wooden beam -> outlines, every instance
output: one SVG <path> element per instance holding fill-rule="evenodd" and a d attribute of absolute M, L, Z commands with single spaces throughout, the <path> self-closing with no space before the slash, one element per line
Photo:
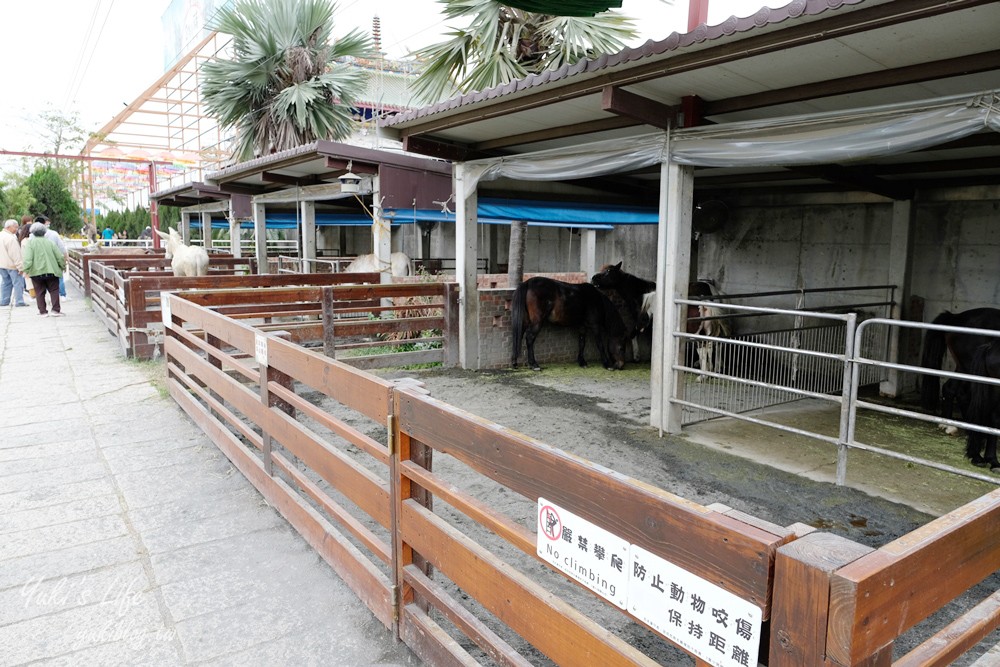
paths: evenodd
<path fill-rule="evenodd" d="M 628 117 L 618 115 L 602 119 L 509 136 L 472 144 L 468 148 L 472 151 L 486 153 L 490 151 L 511 146 L 528 144 L 555 139 L 584 135 L 622 128 L 636 126 L 640 122 Z"/>
<path fill-rule="evenodd" d="M 352 173 L 359 174 L 366 174 L 373 175 L 378 174 L 379 168 L 378 164 L 372 164 L 345 159 L 330 157 L 326 157 L 326 168 L 338 173 L 346 173 L 349 169 Z"/>
<path fill-rule="evenodd" d="M 855 169 L 838 165 L 818 165 L 816 166 L 798 166 L 791 169 L 791 171 L 800 172 L 835 183 L 850 186 L 895 200 L 903 200 L 913 198 L 916 189 L 911 183 L 890 181 L 879 178 L 865 172 L 863 168 Z"/>
<path fill-rule="evenodd" d="M 1000 69 L 1000 49 L 977 54 L 898 68 L 879 71 L 753 94 L 708 102 L 704 102 L 704 113 L 709 116 L 832 96 L 934 80 L 953 76 L 991 71 Z"/>
<path fill-rule="evenodd" d="M 436 141 L 404 133 L 402 140 L 404 151 L 457 162 L 462 162 L 469 159 L 469 149 L 463 146 Z"/>
<path fill-rule="evenodd" d="M 309 175 L 301 177 L 291 176 L 270 171 L 261 171 L 261 177 L 264 181 L 268 182 L 299 186 L 318 184 L 319 180 L 315 176 Z"/>
<path fill-rule="evenodd" d="M 174 196 L 167 198 L 158 200 L 159 205 L 178 207 L 185 207 L 197 205 L 203 203 L 201 200 L 197 199 L 180 196 Z"/>
<path fill-rule="evenodd" d="M 218 185 L 220 192 L 228 194 L 239 194 L 250 195 L 252 196 L 266 192 L 266 188 L 262 186 L 246 184 L 230 183 L 221 183 Z"/>
<path fill-rule="evenodd" d="M 676 108 L 630 92 L 615 86 L 607 86 L 603 88 L 601 106 L 602 110 L 633 119 L 642 123 L 665 130 L 669 129 L 677 110 Z"/>

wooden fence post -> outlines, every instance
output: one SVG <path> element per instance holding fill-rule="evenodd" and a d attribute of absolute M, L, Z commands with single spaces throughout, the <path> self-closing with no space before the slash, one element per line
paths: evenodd
<path fill-rule="evenodd" d="M 773 585 L 769 659 L 769 667 L 791 667 L 826 664 L 826 641 L 829 625 L 830 584 L 833 573 L 839 568 L 873 551 L 871 548 L 833 534 L 817 532 L 805 536 L 779 548 L 776 554 Z M 873 665 L 890 664 L 879 660 L 868 664 Z M 883 659 L 891 660 L 891 650 Z"/>
<path fill-rule="evenodd" d="M 460 311 L 458 302 L 459 294 L 459 285 L 455 283 L 446 283 L 444 291 L 444 306 L 443 310 L 444 320 L 444 329 L 443 333 L 444 345 L 444 367 L 449 368 L 455 368 L 459 366 L 459 317 Z"/>
<path fill-rule="evenodd" d="M 293 379 L 287 374 L 273 368 L 269 365 L 267 347 L 268 335 L 257 333 L 255 343 L 255 356 L 259 365 L 259 390 L 262 404 L 268 409 L 274 406 L 294 418 L 295 414 L 294 407 L 279 397 L 271 395 L 269 383 L 273 381 L 291 391 Z M 271 434 L 262 424 L 262 460 L 265 471 L 268 475 L 273 475 L 272 442 Z M 290 334 L 284 330 L 270 333 L 270 336 L 287 340 L 290 339 Z"/>
<path fill-rule="evenodd" d="M 290 392 L 293 392 L 294 380 L 291 375 L 283 372 L 269 366 L 268 371 L 268 381 L 273 382 L 282 386 Z M 286 401 L 276 396 L 270 396 L 269 400 L 268 407 L 275 407 L 284 412 L 295 420 L 296 415 L 296 411 L 293 405 Z M 287 331 L 273 331 L 270 335 L 275 338 L 291 341 L 291 333 Z"/>
<path fill-rule="evenodd" d="M 321 316 L 323 329 L 323 348 L 324 354 L 330 358 L 335 358 L 335 319 L 334 308 L 335 304 L 334 293 L 332 286 L 327 286 L 322 288 L 321 304 L 322 312 Z"/>
<path fill-rule="evenodd" d="M 402 461 L 412 462 L 428 471 L 432 471 L 433 449 L 400 429 L 398 416 L 400 412 L 399 394 L 394 388 L 389 395 L 388 437 L 390 476 L 390 519 L 392 531 L 393 602 L 394 608 L 392 629 L 396 638 L 402 640 L 400 622 L 403 607 L 414 603 L 426 612 L 431 608 L 428 602 L 418 598 L 412 587 L 404 585 L 404 568 L 413 565 L 430 578 L 432 571 L 431 564 L 402 539 L 403 531 L 400 522 L 403 501 L 412 500 L 429 509 L 433 508 L 432 495 L 402 473 Z M 403 378 L 395 382 L 396 387 L 410 389 L 425 394 L 429 394 L 422 384 L 409 378 Z"/>
<path fill-rule="evenodd" d="M 145 354 L 149 344 L 148 326 L 152 323 L 140 321 L 146 315 L 147 303 L 145 289 L 140 282 L 125 278 L 125 304 L 126 320 L 125 325 L 128 344 L 127 346 L 126 355 L 133 358 L 151 358 L 152 354 Z M 142 346 L 143 352 L 138 349 Z"/>

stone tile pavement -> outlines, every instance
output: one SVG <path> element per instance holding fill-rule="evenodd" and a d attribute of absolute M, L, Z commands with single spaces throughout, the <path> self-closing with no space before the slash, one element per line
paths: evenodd
<path fill-rule="evenodd" d="M 128 362 L 74 285 L 68 285 L 70 298 L 63 306 L 64 318 L 41 318 L 35 308 L 0 308 L 0 665 L 366 665 L 407 666 L 421 664 L 405 646 L 398 644 L 348 588 L 155 384 L 149 363 Z"/>

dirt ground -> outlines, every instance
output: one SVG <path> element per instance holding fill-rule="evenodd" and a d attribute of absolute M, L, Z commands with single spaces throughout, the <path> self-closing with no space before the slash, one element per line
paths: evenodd
<path fill-rule="evenodd" d="M 517 371 L 406 370 L 381 373 L 388 378 L 412 377 L 421 380 L 434 397 L 639 480 L 703 505 L 719 503 L 783 526 L 801 522 L 876 548 L 995 488 L 988 483 L 962 479 L 943 481 L 907 464 L 871 465 L 864 455 L 850 455 L 848 483 L 861 488 L 839 487 L 831 483 L 837 453 L 828 444 L 807 444 L 816 451 L 806 451 L 802 443 L 786 441 L 777 446 L 775 432 L 735 437 L 715 420 L 710 427 L 692 427 L 685 436 L 662 436 L 649 425 L 649 369 L 636 368 L 612 373 L 599 367 L 583 369 L 568 365 L 547 367 L 543 372 Z M 896 654 L 900 656 L 940 626 L 1000 587 L 996 574 L 897 641 Z M 957 664 L 967 664 L 999 640 L 995 635 Z M 495 497 L 496 508 L 503 510 L 512 493 Z M 686 664 L 674 654 L 662 664 Z M 949 485 L 947 493 L 929 493 L 942 485 Z M 752 448 L 740 443 L 754 440 Z"/>

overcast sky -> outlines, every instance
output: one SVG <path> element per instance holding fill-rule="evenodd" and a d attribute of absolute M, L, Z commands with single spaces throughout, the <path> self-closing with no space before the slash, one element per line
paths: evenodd
<path fill-rule="evenodd" d="M 161 18 L 170 0 L 30 0 L 4 3 L 4 63 L 2 71 L 3 97 L 0 103 L 0 150 L 37 151 L 43 147 L 31 119 L 46 108 L 79 113 L 83 127 L 90 132 L 100 128 L 156 81 L 165 70 Z M 334 34 L 342 34 L 354 27 L 369 29 L 376 12 L 381 20 L 383 47 L 390 57 L 400 57 L 417 48 L 437 41 L 444 30 L 435 0 L 339 0 Z M 636 19 L 641 36 L 632 47 L 650 39 L 662 39 L 674 31 L 685 31 L 688 0 L 624 0 L 622 12 Z M 733 15 L 748 16 L 764 5 L 781 6 L 789 0 L 710 0 L 709 23 L 716 24 Z"/>

